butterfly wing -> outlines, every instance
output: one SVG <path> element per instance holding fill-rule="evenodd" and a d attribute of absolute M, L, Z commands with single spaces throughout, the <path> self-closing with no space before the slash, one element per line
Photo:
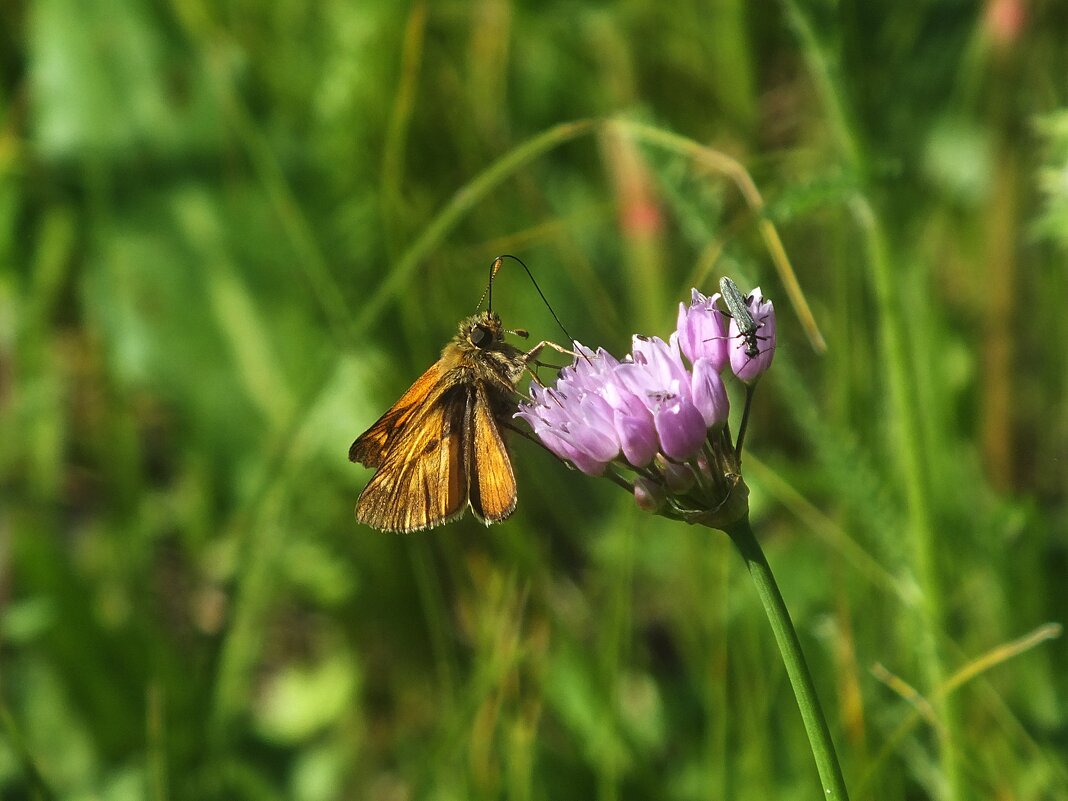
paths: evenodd
<path fill-rule="evenodd" d="M 372 426 L 355 440 L 349 449 L 349 460 L 370 467 L 377 468 L 382 466 L 393 438 L 410 424 L 424 406 L 427 398 L 437 392 L 451 364 L 444 357 L 428 369 Z"/>
<path fill-rule="evenodd" d="M 361 456 L 361 442 L 378 443 L 375 439 L 365 440 L 370 434 L 381 438 L 382 444 L 369 452 L 373 462 L 363 462 L 379 468 L 360 495 L 355 512 L 359 522 L 384 531 L 409 532 L 433 527 L 463 514 L 468 498 L 468 475 L 465 466 L 465 432 L 475 389 L 469 384 L 460 383 L 442 391 L 436 399 L 413 410 L 403 409 L 392 423 L 380 426 L 412 391 L 408 393 L 377 423 L 354 443 L 351 453 Z"/>
<path fill-rule="evenodd" d="M 487 524 L 499 522 L 508 517 L 515 509 L 517 500 L 517 486 L 509 455 L 490 398 L 490 391 L 484 383 L 477 382 L 474 389 L 473 403 L 470 409 L 466 434 L 466 449 L 470 503 L 474 515 Z"/>

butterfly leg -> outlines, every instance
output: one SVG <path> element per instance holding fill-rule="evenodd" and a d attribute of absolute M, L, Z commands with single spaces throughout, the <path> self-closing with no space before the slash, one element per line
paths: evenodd
<path fill-rule="evenodd" d="M 528 351 L 522 355 L 524 365 L 533 378 L 539 385 L 544 386 L 537 374 L 536 367 L 547 367 L 557 369 L 562 369 L 560 366 L 540 362 L 537 357 L 542 350 L 547 347 L 551 348 L 561 353 L 569 355 L 574 358 L 578 358 L 577 354 L 551 341 L 543 340 Z"/>
<path fill-rule="evenodd" d="M 578 358 L 578 354 L 561 346 L 554 342 L 545 340 L 538 343 L 523 355 L 524 362 L 537 364 L 536 359 L 541 350 L 547 347 L 551 348 L 563 354 Z"/>
<path fill-rule="evenodd" d="M 546 386 L 541 380 L 536 368 L 541 364 L 536 362 L 533 369 L 529 363 L 526 366 L 526 370 L 530 375 L 532 380 L 544 389 Z M 521 394 L 520 397 L 524 397 Z"/>

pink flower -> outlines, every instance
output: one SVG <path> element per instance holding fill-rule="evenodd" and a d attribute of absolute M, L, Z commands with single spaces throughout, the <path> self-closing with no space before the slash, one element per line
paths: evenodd
<path fill-rule="evenodd" d="M 738 482 L 740 461 L 727 428 L 729 401 L 721 374 L 728 362 L 736 376 L 750 385 L 770 366 L 775 345 L 775 318 L 772 304 L 764 300 L 759 289 L 744 297 L 731 280 L 725 278 L 723 293 L 729 293 L 730 310 L 719 310 L 720 293 L 707 298 L 694 288 L 689 306 L 680 303 L 676 331 L 667 339 L 634 335 L 631 352 L 620 361 L 602 349 L 595 351 L 575 342 L 576 361 L 561 370 L 554 387 L 532 384 L 529 401 L 521 403 L 515 416 L 525 419 L 546 448 L 587 474 L 602 475 L 612 466 L 611 477 L 632 491 L 640 507 L 685 520 L 699 510 L 719 510 Z M 633 471 L 633 478 L 624 478 L 625 471 Z"/>

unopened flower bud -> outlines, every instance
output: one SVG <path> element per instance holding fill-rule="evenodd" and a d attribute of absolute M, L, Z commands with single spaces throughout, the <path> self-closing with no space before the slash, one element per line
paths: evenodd
<path fill-rule="evenodd" d="M 675 495 L 683 494 L 691 488 L 697 479 L 689 465 L 676 463 L 659 456 L 656 462 L 663 472 L 665 484 L 669 492 Z"/>
<path fill-rule="evenodd" d="M 637 506 L 644 511 L 655 512 L 662 507 L 666 499 L 666 493 L 663 486 L 642 476 L 635 478 L 634 487 L 634 495 Z"/>

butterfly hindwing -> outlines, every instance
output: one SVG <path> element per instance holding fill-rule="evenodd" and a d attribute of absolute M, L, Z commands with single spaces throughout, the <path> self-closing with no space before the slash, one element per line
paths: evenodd
<path fill-rule="evenodd" d="M 499 522 L 509 516 L 515 510 L 517 499 L 517 486 L 508 451 L 501 433 L 500 427 L 491 404 L 490 391 L 482 382 L 475 387 L 472 407 L 469 412 L 466 449 L 467 455 L 470 502 L 474 515 L 487 524 Z"/>

